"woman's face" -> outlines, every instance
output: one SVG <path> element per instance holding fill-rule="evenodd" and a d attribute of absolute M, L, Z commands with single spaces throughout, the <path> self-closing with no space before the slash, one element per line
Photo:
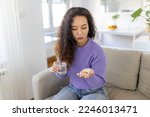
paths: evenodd
<path fill-rule="evenodd" d="M 84 16 L 75 16 L 73 19 L 72 26 L 72 30 L 73 36 L 76 42 L 77 42 L 77 46 L 82 46 L 88 41 L 88 37 L 86 36 L 88 36 L 89 28 L 88 22 L 86 17 Z"/>

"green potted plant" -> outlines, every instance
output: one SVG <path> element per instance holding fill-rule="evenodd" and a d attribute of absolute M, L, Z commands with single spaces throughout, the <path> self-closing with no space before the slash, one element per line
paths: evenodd
<path fill-rule="evenodd" d="M 141 17 L 145 19 L 146 21 L 146 31 L 150 32 L 150 0 L 146 0 L 146 1 L 148 4 L 141 8 L 139 8 L 131 14 L 131 17 L 134 19 L 131 21 L 135 21 L 135 19 L 138 19 L 136 18 Z"/>
<path fill-rule="evenodd" d="M 119 14 L 113 14 L 115 15 L 111 15 L 113 16 L 111 17 L 114 22 L 114 24 L 109 26 L 108 25 L 108 29 L 113 30 L 117 29 L 117 27 L 116 22 L 119 17 Z"/>
<path fill-rule="evenodd" d="M 114 14 L 112 17 L 113 22 L 114 20 L 114 25 L 116 25 L 116 22 L 119 17 L 119 14 Z"/>

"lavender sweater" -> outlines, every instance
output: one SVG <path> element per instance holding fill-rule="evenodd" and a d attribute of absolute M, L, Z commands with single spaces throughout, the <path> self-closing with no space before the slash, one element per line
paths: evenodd
<path fill-rule="evenodd" d="M 73 63 L 69 69 L 68 70 L 66 75 L 65 76 L 61 76 L 57 74 L 57 77 L 60 78 L 66 78 L 64 77 L 69 76 L 70 80 L 70 84 L 71 84 L 75 87 L 79 89 L 94 89 L 99 88 L 103 86 L 105 82 L 105 71 L 106 65 L 105 56 L 101 47 L 95 43 L 92 39 L 89 39 L 87 43 L 83 46 L 81 47 L 77 47 L 77 49 L 75 53 L 75 57 Z M 77 72 L 78 73 L 85 68 L 90 68 L 94 70 L 95 74 L 89 78 L 81 78 L 77 76 Z"/>

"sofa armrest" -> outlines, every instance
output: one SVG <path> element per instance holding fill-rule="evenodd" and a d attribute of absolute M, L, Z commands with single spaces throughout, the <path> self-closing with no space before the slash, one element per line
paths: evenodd
<path fill-rule="evenodd" d="M 62 87 L 68 84 L 68 78 L 62 79 L 58 79 L 55 74 L 55 73 L 50 72 L 50 69 L 47 69 L 43 71 L 36 74 L 32 77 L 32 82 L 33 92 L 33 96 L 35 100 L 45 99 L 56 94 L 61 88 Z"/>

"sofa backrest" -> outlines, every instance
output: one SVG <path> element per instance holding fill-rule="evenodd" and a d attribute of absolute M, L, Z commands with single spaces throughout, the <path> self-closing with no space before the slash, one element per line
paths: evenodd
<path fill-rule="evenodd" d="M 113 86 L 125 89 L 135 90 L 137 87 L 138 76 L 140 61 L 141 52 L 133 50 L 121 49 L 113 48 L 109 48 L 103 47 L 103 48 L 106 58 L 107 65 L 106 66 L 106 83 L 112 86 Z"/>
<path fill-rule="evenodd" d="M 138 90 L 145 95 L 150 98 L 150 53 L 146 52 L 142 52 L 141 58 L 141 62 L 140 71 L 139 78 L 138 89 L 136 90 Z"/>

